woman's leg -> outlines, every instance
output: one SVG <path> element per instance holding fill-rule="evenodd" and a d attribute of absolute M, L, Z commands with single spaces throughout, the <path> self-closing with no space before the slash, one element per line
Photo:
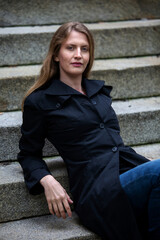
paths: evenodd
<path fill-rule="evenodd" d="M 155 160 L 145 163 L 126 172 L 120 175 L 120 180 L 122 187 L 124 190 L 130 201 L 135 213 L 136 217 L 145 220 L 145 218 L 141 216 L 144 216 L 147 212 L 148 216 L 148 230 L 150 238 L 150 239 L 155 240 L 159 240 L 160 238 L 160 158 L 159 160 Z"/>

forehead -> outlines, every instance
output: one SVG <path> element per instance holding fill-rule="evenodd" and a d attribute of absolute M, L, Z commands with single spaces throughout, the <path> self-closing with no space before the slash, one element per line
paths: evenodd
<path fill-rule="evenodd" d="M 86 35 L 83 33 L 73 30 L 72 30 L 70 34 L 68 36 L 64 41 L 62 44 L 62 45 L 65 44 L 76 44 L 85 45 L 89 45 L 89 43 Z"/>

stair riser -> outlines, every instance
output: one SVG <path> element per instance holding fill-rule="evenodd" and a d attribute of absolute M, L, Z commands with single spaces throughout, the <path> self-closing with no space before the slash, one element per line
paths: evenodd
<path fill-rule="evenodd" d="M 73 212 L 71 218 L 66 218 L 65 220 L 61 218 L 57 218 L 56 216 L 47 215 L 45 216 L 37 217 L 15 221 L 0 224 L 0 239 L 3 240 L 100 240 L 101 238 L 97 236 L 97 235 L 83 227 L 77 215 Z"/>
<path fill-rule="evenodd" d="M 1 211 L 0 218 L 0 222 L 3 222 L 13 220 L 20 219 L 33 216 L 38 216 L 42 215 L 47 214 L 49 213 L 46 200 L 44 194 L 34 196 L 29 194 L 24 182 L 20 182 L 18 183 L 13 183 L 4 185 L 0 185 L 0 190 L 1 196 L 0 207 Z M 56 177 L 57 180 L 62 184 L 65 189 L 69 192 L 69 190 L 67 174 L 65 169 L 63 169 L 62 176 Z M 18 170 L 21 171 L 21 169 Z M 23 173 L 18 173 L 21 174 Z"/>
<path fill-rule="evenodd" d="M 160 140 L 160 126 L 159 122 L 160 116 L 160 110 L 148 112 L 141 113 L 137 113 L 118 115 L 119 121 L 120 121 L 121 133 L 123 139 L 126 145 L 135 145 L 147 143 L 159 142 Z M 0 128 L 0 140 L 1 144 L 0 153 L 0 161 L 14 160 L 17 158 L 17 154 L 19 151 L 18 145 L 19 139 L 21 134 L 20 133 L 21 115 L 18 116 L 20 117 L 16 119 L 16 126 L 14 127 L 8 127 Z M 44 151 L 44 155 L 47 156 L 56 155 L 58 154 L 55 149 L 50 145 L 52 144 L 46 144 Z"/>
<path fill-rule="evenodd" d="M 156 96 L 160 95 L 160 65 L 158 66 L 140 67 L 130 68 L 122 70 L 113 70 L 99 71 L 95 71 L 91 74 L 91 78 L 95 79 L 104 80 L 105 80 L 106 84 L 109 85 L 113 86 L 113 89 L 111 94 L 114 100 L 115 99 L 125 99 L 138 98 L 145 97 Z"/>
<path fill-rule="evenodd" d="M 160 4 L 158 0 L 150 1 L 152 0 L 138 2 L 131 0 L 124 0 L 120 1 L 118 0 L 114 1 L 98 0 L 93 0 L 90 2 L 76 0 L 76 1 L 69 0 L 65 1 L 61 0 L 55 1 L 49 0 L 43 1 L 43 0 L 31 2 L 26 1 L 28 0 L 18 1 L 6 1 L 0 0 L 1 9 L 1 13 L 0 26 L 29 25 L 55 24 L 60 24 L 64 22 L 73 21 L 90 22 L 109 21 L 122 20 L 133 19 L 150 18 L 152 19 L 160 17 L 159 8 L 160 10 Z"/>
<path fill-rule="evenodd" d="M 107 85 L 112 85 L 113 87 L 112 95 L 113 99 L 122 99 L 143 97 L 156 96 L 160 94 L 160 66 L 156 66 L 131 68 L 120 70 L 102 70 L 92 71 L 90 78 L 94 79 L 105 80 Z M 22 76 L 10 78 L 1 79 L 0 82 L 1 95 L 0 98 L 0 111 L 21 110 L 21 102 L 25 93 L 29 87 L 33 84 L 36 77 L 35 76 L 28 76 L 24 77 Z"/>
<path fill-rule="evenodd" d="M 154 25 L 156 26 L 129 27 L 124 28 L 108 29 L 97 29 L 92 30 L 95 41 L 95 58 L 110 58 L 131 56 L 152 55 L 160 53 L 160 25 Z M 11 65 L 17 65 L 30 64 L 41 63 L 46 55 L 50 41 L 54 32 L 55 31 L 43 33 L 9 34 L 4 34 L 0 35 L 0 39 L 1 43 L 0 48 L 1 55 L 0 56 L 0 66 Z"/>
<path fill-rule="evenodd" d="M 19 219 L 28 217 L 35 216 L 43 215 L 48 213 L 48 209 L 46 201 L 43 192 L 41 195 L 35 196 L 29 194 L 27 189 L 25 186 L 21 167 L 18 163 L 4 164 L 4 163 L 0 165 L 0 179 L 1 177 L 0 186 L 1 199 L 0 204 L 0 222 L 2 222 Z M 55 158 L 47 159 L 46 161 L 50 170 L 55 178 L 60 182 L 69 194 L 69 189 L 68 178 L 67 174 L 66 167 L 63 161 L 59 156 Z M 152 144 L 150 145 L 135 147 L 134 148 L 138 153 L 150 159 L 158 159 L 160 156 L 160 144 Z"/>
<path fill-rule="evenodd" d="M 160 117 L 160 111 L 155 111 L 157 112 L 148 112 L 132 114 L 127 114 L 119 116 L 119 120 L 121 129 L 121 135 L 127 145 L 133 145 L 144 144 L 149 143 L 160 142 L 160 123 L 159 125 Z"/>

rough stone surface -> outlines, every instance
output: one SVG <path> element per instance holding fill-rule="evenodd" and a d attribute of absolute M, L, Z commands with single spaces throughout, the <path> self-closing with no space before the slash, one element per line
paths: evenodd
<path fill-rule="evenodd" d="M 47 204 L 45 199 L 44 194 L 37 196 L 30 195 L 27 190 L 25 186 L 21 167 L 17 162 L 7 163 L 0 163 L 0 193 L 1 197 L 0 202 L 0 222 L 8 221 L 17 219 L 21 219 L 25 217 L 38 216 L 44 214 L 48 214 Z M 45 159 L 53 175 L 63 186 L 69 194 L 69 189 L 67 173 L 65 165 L 63 161 L 60 157 L 56 157 L 50 158 Z M 151 144 L 140 146 L 133 147 L 138 153 L 143 155 L 151 160 L 160 158 L 160 143 L 158 144 Z"/>
<path fill-rule="evenodd" d="M 64 220 L 65 219 L 59 219 L 56 217 L 50 215 L 41 217 L 31 218 L 23 220 L 5 223 L 0 224 L 0 240 L 79 240 L 96 240 L 100 239 L 99 237 L 82 226 L 76 214 L 74 213 L 73 212 L 73 216 Z"/>
<path fill-rule="evenodd" d="M 147 98 L 138 100 L 134 100 L 124 101 L 122 105 L 121 106 L 120 101 L 116 101 L 113 106 L 115 110 L 118 115 L 118 117 L 121 129 L 121 135 L 124 140 L 126 144 L 130 145 L 139 144 L 151 143 L 160 141 L 160 128 L 159 123 L 160 115 L 160 111 L 158 110 L 160 107 L 159 97 L 156 98 L 152 97 L 154 98 Z"/>
<path fill-rule="evenodd" d="M 152 97 L 150 98 L 139 99 L 124 101 L 114 101 L 113 106 L 118 116 L 120 122 L 121 132 L 122 137 L 125 143 L 131 145 L 158 142 L 160 141 L 160 126 L 159 122 L 160 116 L 160 97 Z M 21 116 L 21 112 L 7 112 L 0 115 L 0 161 L 9 160 L 15 160 L 19 151 L 18 146 L 20 135 Z M 45 146 L 44 153 L 45 156 L 50 156 L 53 154 L 58 154 L 55 149 L 48 144 Z"/>
<path fill-rule="evenodd" d="M 160 20 L 145 20 L 160 18 L 160 0 L 135 0 L 109 1 L 101 0 L 81 1 L 46 0 L 30 1 L 24 0 L 20 1 L 0 0 L 0 42 L 0 66 L 11 66 L 0 68 L 0 197 L 0 222 L 9 221 L 13 222 L 0 224 L 0 240 L 37 240 L 86 239 L 91 240 L 100 238 L 82 227 L 76 215 L 64 221 L 50 215 L 41 217 L 31 218 L 19 221 L 11 221 L 18 219 L 48 214 L 48 209 L 44 194 L 37 196 L 29 195 L 24 182 L 21 168 L 19 164 L 8 160 L 16 160 L 20 135 L 21 116 L 20 112 L 1 113 L 1 111 L 7 111 L 20 109 L 20 103 L 25 91 L 33 82 L 39 71 L 40 65 L 45 57 L 51 37 L 59 26 L 53 24 L 60 24 L 64 22 L 77 20 L 86 23 L 91 30 L 95 39 L 96 48 L 95 59 L 101 59 L 118 57 L 122 59 L 100 60 L 96 61 L 90 78 L 105 80 L 108 85 L 113 85 L 112 99 L 120 99 L 155 96 L 160 95 L 160 63 L 158 57 L 136 57 L 147 55 L 158 55 L 160 51 Z M 120 121 L 121 134 L 126 144 L 143 144 L 133 147 L 136 151 L 152 160 L 160 157 L 160 97 L 123 101 L 115 101 L 113 105 Z M 69 193 L 68 179 L 65 165 L 60 157 L 54 157 L 45 159 L 52 173 Z M 58 155 L 56 149 L 47 142 L 44 148 L 44 156 Z M 29 64 L 30 66 L 17 67 L 15 66 Z M 132 20 L 141 19 L 141 21 L 123 21 Z M 105 21 L 120 21 L 110 23 Z M 44 25 L 32 27 L 30 25 Z M 137 58 L 125 58 L 133 56 Z"/>
<path fill-rule="evenodd" d="M 112 95 L 113 99 L 122 99 L 142 97 L 155 96 L 160 95 L 160 57 L 152 56 L 154 57 L 147 57 L 127 58 L 121 59 L 99 60 L 95 60 L 93 68 L 91 74 L 90 78 L 94 79 L 105 80 L 107 85 L 112 85 L 113 87 Z M 24 94 L 34 82 L 36 78 L 39 73 L 41 65 L 34 65 L 32 66 L 4 67 L 0 67 L 0 111 L 4 111 L 17 110 L 21 108 L 21 102 Z"/>
<path fill-rule="evenodd" d="M 97 61 L 90 77 L 94 79 L 105 80 L 106 84 L 113 86 L 113 90 L 111 94 L 114 99 L 122 99 L 133 98 L 144 97 L 155 96 L 160 94 L 160 57 L 139 57 L 137 58 L 101 60 L 97 60 Z"/>
<path fill-rule="evenodd" d="M 86 24 L 91 31 L 95 40 L 95 58 L 112 58 L 117 57 L 147 55 L 152 55 L 160 53 L 160 20 L 145 20 L 141 21 L 132 21 L 113 23 Z M 11 65 L 17 65 L 41 63 L 45 56 L 46 56 L 51 38 L 58 26 L 43 26 L 41 27 L 24 27 L 4 28 L 0 28 L 0 39 L 1 43 L 0 48 L 1 55 L 0 56 L 0 66 Z"/>
<path fill-rule="evenodd" d="M 46 201 L 43 193 L 42 195 L 34 196 L 29 194 L 24 182 L 23 177 L 22 170 L 18 162 L 12 163 L 1 163 L 0 168 L 0 193 L 1 197 L 0 202 L 0 222 L 11 220 L 19 219 L 32 216 L 39 215 L 47 214 L 49 213 Z M 67 192 L 69 192 L 68 183 L 67 172 L 63 162 L 60 158 L 50 159 L 46 160 L 49 168 L 53 174 L 56 179 L 60 182 Z"/>
<path fill-rule="evenodd" d="M 142 145 L 133 147 L 136 152 L 142 155 L 151 160 L 158 159 L 160 159 L 160 143 L 156 144 L 154 144 Z"/>
<path fill-rule="evenodd" d="M 27 67 L 8 67 L 0 68 L 0 111 L 12 110 L 21 109 L 21 104 L 23 97 L 25 93 L 34 82 L 38 73 L 40 72 L 36 69 L 40 67 L 36 66 L 29 66 Z M 30 69 L 33 69 L 32 74 Z"/>
<path fill-rule="evenodd" d="M 160 18 L 160 2 L 157 0 L 143 0 L 139 1 L 135 0 L 116 0 L 112 1 L 100 0 L 90 0 L 92 1 L 76 0 L 75 1 L 69 0 L 65 1 L 61 0 L 47 0 L 44 2 L 43 0 L 33 1 L 24 0 L 20 1 L 13 0 L 11 1 L 7 0 L 5 1 L 1 0 L 0 3 L 1 6 L 0 11 L 0 26 L 28 25 L 55 24 L 60 24 L 64 22 L 72 21 L 91 22 L 123 20 L 133 19 L 150 18 Z"/>

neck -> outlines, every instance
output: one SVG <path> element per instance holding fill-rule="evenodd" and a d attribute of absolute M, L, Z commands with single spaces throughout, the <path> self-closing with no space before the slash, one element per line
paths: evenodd
<path fill-rule="evenodd" d="M 74 77 L 62 76 L 60 76 L 60 81 L 61 81 L 73 88 L 78 91 L 84 94 L 85 94 L 85 93 L 82 87 L 82 76 L 78 77 L 80 76 L 76 77 L 78 76 Z"/>

